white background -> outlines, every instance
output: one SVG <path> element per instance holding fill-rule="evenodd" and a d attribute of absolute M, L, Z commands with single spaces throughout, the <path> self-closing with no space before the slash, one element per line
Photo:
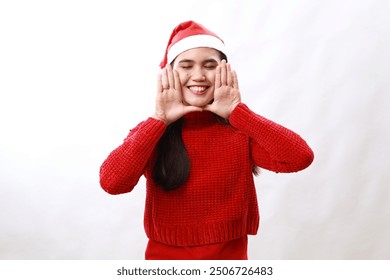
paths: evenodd
<path fill-rule="evenodd" d="M 229 60 L 238 74 L 243 101 L 254 111 L 294 130 L 306 140 L 315 152 L 315 161 L 307 170 L 292 174 L 275 174 L 264 170 L 256 179 L 261 215 L 261 226 L 258 235 L 250 238 L 249 257 L 255 259 L 390 259 L 389 155 L 390 25 L 388 18 L 390 3 L 385 0 L 358 0 L 210 1 L 106 1 L 69 0 L 65 1 L 10 1 L 0 1 L 0 259 L 143 259 L 146 239 L 142 226 L 145 190 L 143 177 L 132 193 L 116 196 L 107 195 L 99 186 L 99 167 L 110 151 L 120 144 L 130 129 L 153 112 L 157 72 L 171 31 L 180 22 L 192 19 L 201 23 L 222 37 L 229 48 Z"/>

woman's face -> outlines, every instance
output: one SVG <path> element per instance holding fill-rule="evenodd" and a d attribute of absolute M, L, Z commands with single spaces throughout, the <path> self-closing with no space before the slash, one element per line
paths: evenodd
<path fill-rule="evenodd" d="M 178 55 L 174 62 L 173 67 L 179 74 L 182 90 L 184 104 L 200 107 L 204 107 L 212 101 L 214 97 L 214 92 L 216 68 L 221 63 L 220 52 L 214 49 L 205 47 L 201 47 L 188 50 Z"/>

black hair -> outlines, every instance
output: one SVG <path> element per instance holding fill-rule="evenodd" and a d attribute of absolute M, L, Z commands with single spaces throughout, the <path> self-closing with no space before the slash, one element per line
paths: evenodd
<path fill-rule="evenodd" d="M 179 119 L 169 125 L 157 144 L 157 148 L 156 161 L 153 170 L 152 176 L 156 183 L 166 190 L 172 190 L 177 188 L 187 180 L 190 169 L 190 160 L 186 151 L 182 138 L 182 127 L 183 119 Z"/>

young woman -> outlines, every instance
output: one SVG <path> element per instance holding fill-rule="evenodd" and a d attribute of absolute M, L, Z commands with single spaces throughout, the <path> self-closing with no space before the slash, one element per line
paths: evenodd
<path fill-rule="evenodd" d="M 144 228 L 149 239 L 145 254 L 145 259 L 247 259 L 247 234 L 256 235 L 259 225 L 259 212 L 253 175 L 261 168 L 276 172 L 296 172 L 304 169 L 312 163 L 314 155 L 307 143 L 296 133 L 251 111 L 241 99 L 237 76 L 227 61 L 224 43 L 217 35 L 196 22 L 188 21 L 180 24 L 175 28 L 169 40 L 164 58 L 160 65 L 162 69 L 157 81 L 156 109 L 154 115 L 138 124 L 128 135 L 122 144 L 110 153 L 100 168 L 100 184 L 105 191 L 111 194 L 120 194 L 132 191 L 143 174 L 146 178 L 146 199 L 144 219 Z"/>

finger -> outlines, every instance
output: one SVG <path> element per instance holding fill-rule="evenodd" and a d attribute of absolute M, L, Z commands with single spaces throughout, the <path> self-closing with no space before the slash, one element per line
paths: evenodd
<path fill-rule="evenodd" d="M 174 88 L 175 84 L 174 83 L 174 77 L 172 67 L 168 64 L 166 68 L 167 68 L 168 85 L 168 88 Z"/>
<path fill-rule="evenodd" d="M 161 79 L 162 87 L 163 89 L 167 89 L 169 88 L 169 84 L 167 74 L 167 70 L 168 69 L 164 68 L 161 73 Z"/>
<path fill-rule="evenodd" d="M 232 73 L 233 85 L 232 83 L 233 88 L 238 89 L 239 89 L 238 79 L 236 71 L 233 70 Z"/>
<path fill-rule="evenodd" d="M 217 88 L 221 87 L 221 67 L 218 65 L 216 69 L 215 82 L 215 88 Z"/>
<path fill-rule="evenodd" d="M 162 80 L 162 74 L 161 71 L 158 75 L 157 80 L 157 90 L 158 92 L 162 92 L 163 91 Z"/>
<path fill-rule="evenodd" d="M 231 67 L 229 63 L 228 64 L 227 62 L 226 67 L 227 83 L 226 83 L 228 86 L 232 86 L 233 80 L 232 74 Z"/>
<path fill-rule="evenodd" d="M 204 112 L 205 111 L 211 111 L 212 113 L 213 106 L 212 108 L 212 104 L 209 104 L 203 107 Z"/>
<path fill-rule="evenodd" d="M 198 112 L 203 111 L 203 109 L 199 107 L 193 106 L 185 106 L 184 110 L 185 114 L 192 112 Z"/>
<path fill-rule="evenodd" d="M 227 85 L 227 81 L 226 68 L 226 61 L 224 60 L 222 60 L 221 65 L 221 84 L 222 86 Z"/>
<path fill-rule="evenodd" d="M 173 70 L 174 78 L 174 88 L 176 89 L 180 89 L 181 87 L 180 78 L 178 72 L 175 70 Z"/>

